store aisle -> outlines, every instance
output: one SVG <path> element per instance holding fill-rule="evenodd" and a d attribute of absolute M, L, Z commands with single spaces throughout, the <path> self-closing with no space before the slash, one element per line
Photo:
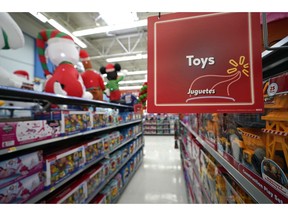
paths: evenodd
<path fill-rule="evenodd" d="M 131 180 L 121 197 L 118 203 L 123 204 L 135 203 L 140 204 L 174 204 L 187 203 L 187 199 L 185 186 L 185 182 L 181 166 L 181 162 L 179 149 L 174 149 L 174 136 L 145 136 L 144 159 L 142 164 Z"/>

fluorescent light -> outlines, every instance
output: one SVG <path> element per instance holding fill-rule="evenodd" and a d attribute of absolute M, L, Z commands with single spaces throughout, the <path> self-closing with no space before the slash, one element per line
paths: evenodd
<path fill-rule="evenodd" d="M 76 37 L 71 33 L 64 27 L 56 21 L 53 19 L 49 19 L 48 22 L 50 24 L 54 27 L 60 31 L 65 33 L 71 36 L 76 44 L 77 44 L 82 48 L 87 48 L 87 45 L 81 41 L 81 40 Z"/>
<path fill-rule="evenodd" d="M 39 12 L 30 12 L 30 14 L 31 14 L 42 22 L 45 23 L 48 21 L 48 18 Z"/>
<path fill-rule="evenodd" d="M 125 73 L 126 76 L 141 75 L 146 75 L 147 73 L 147 71 L 140 71 L 128 72 L 126 69 L 126 75 Z M 118 75 L 124 75 L 124 73 L 120 72 L 119 71 Z M 101 76 L 106 77 L 107 77 L 107 74 L 104 74 Z"/>
<path fill-rule="evenodd" d="M 106 24 L 110 26 L 115 25 L 128 24 L 133 23 L 133 22 L 138 20 L 139 19 L 136 12 L 121 12 L 121 15 L 119 16 L 114 16 L 116 15 L 110 12 L 112 11 L 100 12 L 100 15 L 102 19 L 106 22 Z"/>
<path fill-rule="evenodd" d="M 123 61 L 138 60 L 143 59 L 147 59 L 147 54 L 138 54 L 137 55 L 127 56 L 123 56 L 121 57 L 109 58 L 105 60 L 109 63 Z"/>
<path fill-rule="evenodd" d="M 127 24 L 123 24 L 119 25 L 98 27 L 89 29 L 87 29 L 76 31 L 73 32 L 73 35 L 78 36 L 83 36 L 95 34 L 107 33 L 108 32 L 117 31 L 121 30 L 134 28 L 139 27 L 147 26 L 147 19 L 143 19 L 143 20 L 138 21 Z"/>
<path fill-rule="evenodd" d="M 120 85 L 127 84 L 142 83 L 147 82 L 147 79 L 142 79 L 144 80 L 129 80 L 125 81 L 124 79 L 124 81 L 120 81 L 119 84 Z M 107 83 L 108 82 L 104 82 L 105 86 Z"/>
<path fill-rule="evenodd" d="M 141 86 L 125 86 L 121 87 L 120 85 L 119 89 L 122 90 L 139 90 L 143 87 Z"/>
<path fill-rule="evenodd" d="M 129 80 L 125 81 L 124 79 L 124 81 L 120 81 L 119 84 L 127 84 L 142 83 L 147 82 L 147 80 L 143 79 L 145 80 Z"/>

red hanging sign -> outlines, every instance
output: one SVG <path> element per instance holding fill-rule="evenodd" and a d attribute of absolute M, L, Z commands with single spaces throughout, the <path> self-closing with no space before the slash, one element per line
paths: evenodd
<path fill-rule="evenodd" d="M 262 73 L 260 13 L 175 13 L 156 17 L 149 17 L 148 23 L 148 112 L 153 113 L 165 112 L 174 113 L 201 113 L 224 112 L 263 112 L 263 104 Z"/>

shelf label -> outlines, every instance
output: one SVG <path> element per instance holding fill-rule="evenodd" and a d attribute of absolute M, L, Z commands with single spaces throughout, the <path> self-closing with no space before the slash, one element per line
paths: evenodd
<path fill-rule="evenodd" d="M 149 91 L 148 98 L 148 112 L 153 113 L 211 113 L 218 112 L 223 113 L 234 112 L 263 112 L 263 102 L 262 79 L 261 38 L 260 13 L 175 13 L 160 16 L 149 17 L 148 22 L 148 87 Z"/>
<path fill-rule="evenodd" d="M 247 168 L 241 164 L 239 166 L 239 170 L 242 175 L 247 179 L 264 194 L 269 198 L 272 202 L 281 204 L 286 203 L 288 203 L 288 198 L 283 195 L 275 189 L 270 185 L 264 181 L 261 177 L 257 175 Z"/>
<path fill-rule="evenodd" d="M 17 150 L 16 147 L 11 147 L 7 149 L 7 153 L 8 152 L 10 153 L 16 151 Z"/>

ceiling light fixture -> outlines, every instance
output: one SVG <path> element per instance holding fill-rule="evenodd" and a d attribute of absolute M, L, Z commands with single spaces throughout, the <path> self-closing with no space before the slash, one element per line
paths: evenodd
<path fill-rule="evenodd" d="M 63 32 L 71 36 L 76 44 L 77 44 L 82 48 L 87 48 L 87 45 L 79 39 L 76 37 L 64 27 L 56 21 L 53 19 L 48 19 L 46 16 L 39 12 L 30 12 L 31 16 L 32 15 L 42 22 L 45 23 L 47 22 L 55 28 L 62 32 Z"/>
<path fill-rule="evenodd" d="M 126 24 L 117 25 L 111 26 L 95 27 L 97 28 L 86 29 L 72 32 L 74 33 L 72 34 L 76 36 L 76 37 L 80 36 L 84 36 L 89 35 L 98 34 L 110 32 L 122 30 L 134 28 L 147 26 L 147 19 L 143 19 L 138 21 Z"/>
<path fill-rule="evenodd" d="M 77 44 L 82 48 L 87 48 L 87 45 L 81 41 L 81 40 L 76 37 L 71 33 L 64 27 L 56 21 L 53 19 L 49 19 L 48 22 L 50 24 L 54 27 L 60 31 L 65 33 L 71 36 L 76 44 Z"/>
<path fill-rule="evenodd" d="M 45 23 L 48 21 L 48 18 L 39 12 L 30 12 L 31 16 L 32 15 L 42 22 Z"/>
<path fill-rule="evenodd" d="M 129 24 L 139 20 L 139 19 L 136 12 L 121 12 L 121 15 L 119 16 L 114 16 L 116 15 L 110 12 L 112 11 L 108 11 L 104 12 L 100 12 L 100 17 L 105 21 L 108 26 L 117 25 L 125 24 Z"/>
<path fill-rule="evenodd" d="M 141 75 L 147 75 L 147 71 L 141 71 L 127 72 L 129 71 L 125 70 L 124 71 L 126 71 L 126 76 Z M 123 71 L 123 70 L 120 70 L 122 71 L 117 74 L 121 76 L 125 74 L 121 72 Z M 101 76 L 106 77 L 107 77 L 107 74 L 104 74 Z"/>
<path fill-rule="evenodd" d="M 128 56 L 124 56 L 120 57 L 110 58 L 106 59 L 106 62 L 110 63 L 114 62 L 127 61 L 134 60 L 147 59 L 147 54 L 138 54 L 136 55 Z"/>
<path fill-rule="evenodd" d="M 122 90 L 139 90 L 143 87 L 141 86 L 125 86 L 121 87 L 120 85 L 119 89 Z"/>

